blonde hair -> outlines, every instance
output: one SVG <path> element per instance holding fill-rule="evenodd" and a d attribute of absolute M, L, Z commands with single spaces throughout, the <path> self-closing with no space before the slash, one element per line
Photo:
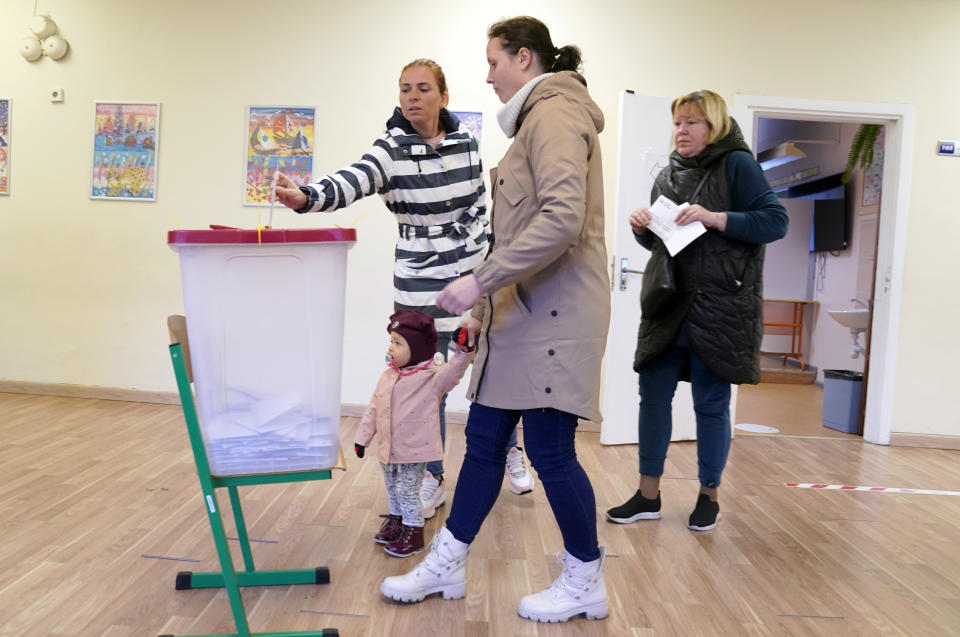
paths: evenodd
<path fill-rule="evenodd" d="M 710 135 L 706 143 L 710 144 L 727 136 L 731 129 L 730 120 L 725 102 L 721 96 L 709 90 L 700 90 L 676 98 L 671 105 L 671 113 L 673 117 L 681 106 L 690 105 L 696 106 L 702 113 L 710 128 Z"/>
<path fill-rule="evenodd" d="M 424 67 L 431 71 L 437 83 L 438 88 L 441 95 L 448 93 L 444 72 L 438 63 L 431 59 L 420 58 L 414 60 L 402 68 L 401 75 L 401 79 L 404 72 L 413 67 Z"/>

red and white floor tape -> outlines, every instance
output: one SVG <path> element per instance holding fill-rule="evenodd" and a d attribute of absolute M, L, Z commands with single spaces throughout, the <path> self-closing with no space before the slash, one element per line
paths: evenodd
<path fill-rule="evenodd" d="M 945 495 L 960 496 L 960 492 L 954 491 L 915 489 L 888 487 L 866 486 L 835 485 L 806 483 L 788 483 L 784 485 L 790 487 L 812 489 L 855 491 L 902 493 Z"/>

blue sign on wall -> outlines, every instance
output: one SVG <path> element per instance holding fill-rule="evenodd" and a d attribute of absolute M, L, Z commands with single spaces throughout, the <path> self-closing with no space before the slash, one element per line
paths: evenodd
<path fill-rule="evenodd" d="M 954 141 L 938 141 L 938 154 L 943 155 L 957 156 L 960 155 L 958 152 L 958 142 Z"/>

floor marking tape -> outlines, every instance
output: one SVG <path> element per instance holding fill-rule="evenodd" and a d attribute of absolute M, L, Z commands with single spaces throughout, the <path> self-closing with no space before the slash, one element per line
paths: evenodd
<path fill-rule="evenodd" d="M 905 493 L 960 496 L 960 491 L 950 491 L 917 489 L 886 487 L 866 486 L 833 485 L 809 483 L 792 483 L 786 482 L 784 486 L 798 488 L 832 490 L 857 491 Z"/>
<path fill-rule="evenodd" d="M 146 554 L 141 554 L 141 558 L 155 559 L 190 562 L 198 563 L 202 560 L 196 559 L 167 556 Z"/>
<path fill-rule="evenodd" d="M 248 542 L 268 543 L 273 544 L 278 544 L 279 542 L 278 540 L 258 539 L 252 538 L 248 538 Z M 239 541 L 239 538 L 235 537 L 229 537 L 229 536 L 225 538 L 232 541 Z"/>
<path fill-rule="evenodd" d="M 311 610 L 305 609 L 301 609 L 300 612 L 303 613 L 335 616 L 348 617 L 368 618 L 371 616 L 364 614 L 360 614 L 340 612 L 324 611 Z"/>
<path fill-rule="evenodd" d="M 777 616 L 781 617 L 800 618 L 825 619 L 844 619 L 844 616 L 831 616 L 809 615 L 785 614 L 778 614 Z"/>

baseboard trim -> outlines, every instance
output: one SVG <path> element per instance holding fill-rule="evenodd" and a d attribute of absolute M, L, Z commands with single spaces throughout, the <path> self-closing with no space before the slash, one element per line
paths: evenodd
<path fill-rule="evenodd" d="M 180 405 L 179 393 L 170 391 L 153 391 L 110 387 L 24 381 L 0 380 L 0 393 L 29 394 L 77 398 L 111 400 L 129 402 L 168 404 Z M 341 408 L 341 417 L 361 417 L 367 405 L 354 403 L 342 403 Z M 467 412 L 462 410 L 447 410 L 446 415 L 448 423 L 465 425 L 467 421 Z"/>
<path fill-rule="evenodd" d="M 785 357 L 785 365 L 786 365 L 807 371 L 817 372 L 818 368 L 815 366 L 805 362 L 801 363 L 800 359 L 787 355 Z M 763 358 L 769 358 L 784 361 L 784 354 L 779 354 L 771 352 L 760 352 L 760 356 Z"/>
<path fill-rule="evenodd" d="M 80 398 L 114 400 L 118 401 L 169 404 L 180 404 L 178 392 L 169 391 L 153 391 L 111 387 L 23 381 L 0 380 L 0 392 Z"/>
<path fill-rule="evenodd" d="M 0 379 L 0 393 L 13 393 L 134 402 L 180 405 L 179 393 L 170 391 L 154 391 L 98 386 L 4 380 Z M 361 417 L 367 405 L 355 403 L 342 403 L 341 408 L 341 417 Z M 448 423 L 462 425 L 467 423 L 468 410 L 446 410 L 446 419 Z M 600 432 L 600 424 L 581 419 L 578 427 L 580 431 Z"/>
<path fill-rule="evenodd" d="M 960 450 L 960 436 L 950 435 L 920 434 L 898 433 L 891 433 L 890 446 L 932 448 L 950 450 Z"/>

